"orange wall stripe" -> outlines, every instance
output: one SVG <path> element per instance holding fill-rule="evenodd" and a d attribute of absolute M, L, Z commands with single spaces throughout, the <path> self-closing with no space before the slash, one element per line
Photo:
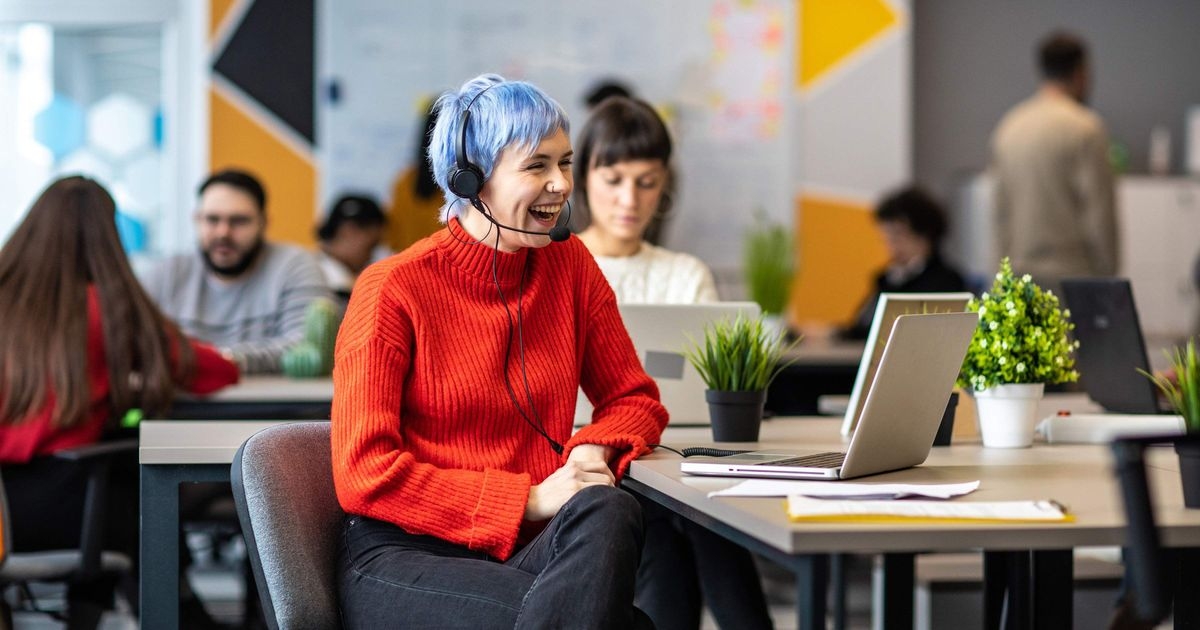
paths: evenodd
<path fill-rule="evenodd" d="M 316 168 L 306 157 L 299 155 L 246 115 L 231 102 L 210 88 L 211 169 L 215 170 L 231 167 L 242 168 L 257 175 L 267 190 L 268 239 L 310 246 L 315 242 L 314 231 L 316 203 Z"/>
<path fill-rule="evenodd" d="M 210 43 L 215 37 L 217 32 L 238 0 L 210 0 L 210 22 L 209 37 Z"/>
<path fill-rule="evenodd" d="M 792 321 L 847 324 L 872 287 L 873 276 L 885 265 L 887 258 L 885 246 L 874 225 L 872 207 L 848 201 L 802 195 L 796 201 L 796 241 L 799 245 L 799 265 L 791 296 Z"/>

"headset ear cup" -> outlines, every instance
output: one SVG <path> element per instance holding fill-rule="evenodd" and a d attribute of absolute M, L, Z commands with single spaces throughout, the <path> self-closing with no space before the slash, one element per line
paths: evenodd
<path fill-rule="evenodd" d="M 484 179 L 482 172 L 472 164 L 468 163 L 464 166 L 457 167 L 449 174 L 448 183 L 449 190 L 460 198 L 472 200 L 478 197 L 482 190 Z"/>

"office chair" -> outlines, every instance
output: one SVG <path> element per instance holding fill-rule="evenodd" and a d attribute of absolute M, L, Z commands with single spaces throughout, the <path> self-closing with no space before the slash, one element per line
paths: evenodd
<path fill-rule="evenodd" d="M 0 532 L 0 595 L 11 586 L 18 587 L 34 611 L 47 614 L 67 622 L 67 628 L 96 628 L 103 612 L 95 603 L 68 601 L 66 614 L 43 609 L 38 605 L 29 588 L 29 584 L 35 582 L 59 582 L 68 584 L 92 580 L 105 575 L 117 575 L 131 571 L 133 562 L 125 554 L 102 550 L 110 466 L 116 455 L 136 453 L 137 440 L 121 440 L 99 443 L 61 451 L 50 456 L 84 467 L 88 478 L 82 518 L 80 548 L 31 552 L 13 552 L 7 501 L 4 486 L 0 482 L 0 518 L 3 522 Z M 4 598 L 0 596 L 0 624 L 7 624 L 0 627 L 12 627 L 12 611 Z"/>
<path fill-rule="evenodd" d="M 337 594 L 336 564 L 343 515 L 333 488 L 329 422 L 300 422 L 271 427 L 252 436 L 239 448 L 232 463 L 231 478 L 236 507 L 266 621 L 271 630 L 286 630 L 296 628 L 340 628 L 340 618 Z"/>
<path fill-rule="evenodd" d="M 1125 551 L 1127 590 L 1126 603 L 1135 622 L 1152 626 L 1165 620 L 1170 613 L 1173 585 L 1169 576 L 1174 563 L 1184 561 L 1184 557 L 1172 558 L 1165 555 L 1160 543 L 1146 470 L 1144 455 L 1146 446 L 1157 444 L 1200 444 L 1200 435 L 1182 435 L 1178 436 L 1129 437 L 1114 440 L 1111 445 L 1115 460 L 1115 470 L 1119 483 L 1126 516 L 1128 536 Z M 1183 605 L 1190 605 L 1190 597 Z"/>

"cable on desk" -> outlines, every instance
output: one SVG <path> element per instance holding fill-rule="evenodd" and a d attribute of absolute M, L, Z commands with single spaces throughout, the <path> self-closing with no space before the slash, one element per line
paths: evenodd
<path fill-rule="evenodd" d="M 679 455 L 685 458 L 695 456 L 700 456 L 721 457 L 751 452 L 750 450 L 741 450 L 719 449 L 708 447 L 690 447 L 680 450 L 660 444 L 651 444 L 647 446 L 652 449 L 657 448 L 661 448 Z"/>

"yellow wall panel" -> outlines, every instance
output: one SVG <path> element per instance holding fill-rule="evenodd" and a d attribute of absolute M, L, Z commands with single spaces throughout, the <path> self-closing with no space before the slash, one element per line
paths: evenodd
<path fill-rule="evenodd" d="M 307 246 L 315 243 L 314 228 L 316 205 L 316 169 L 310 157 L 298 154 L 217 92 L 210 90 L 211 133 L 211 170 L 233 167 L 245 169 L 259 177 L 267 191 L 268 239 L 285 241 Z"/>
<path fill-rule="evenodd" d="M 871 289 L 873 277 L 886 264 L 887 256 L 882 238 L 875 227 L 871 207 L 851 202 L 820 197 L 801 195 L 797 200 L 796 239 L 799 249 L 799 263 L 791 298 L 792 321 L 846 324 Z"/>
<path fill-rule="evenodd" d="M 799 38 L 796 86 L 807 89 L 815 81 L 868 42 L 899 23 L 899 16 L 885 0 L 798 0 L 799 6 L 795 13 L 799 22 L 797 30 Z"/>

